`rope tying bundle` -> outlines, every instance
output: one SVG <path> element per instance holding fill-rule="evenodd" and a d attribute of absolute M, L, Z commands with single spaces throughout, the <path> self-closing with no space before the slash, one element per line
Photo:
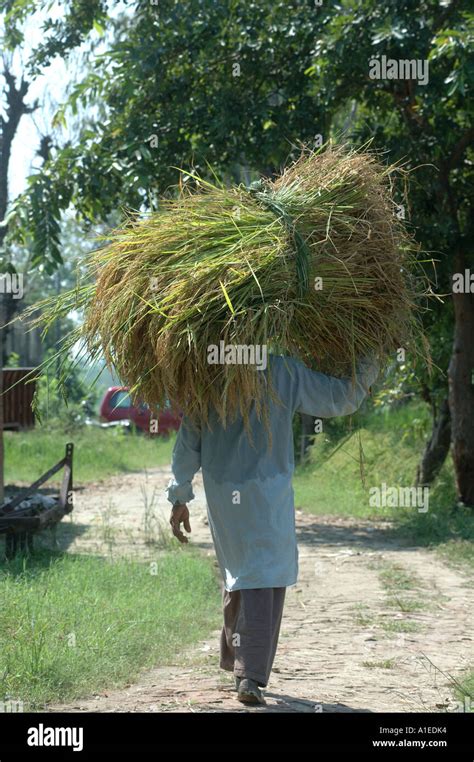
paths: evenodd
<path fill-rule="evenodd" d="M 305 296 L 309 288 L 309 267 L 310 251 L 304 239 L 298 229 L 292 216 L 287 212 L 282 204 L 272 195 L 266 190 L 262 180 L 257 180 L 250 185 L 247 189 L 249 193 L 255 197 L 261 205 L 272 211 L 284 224 L 290 236 L 295 252 L 296 267 L 298 278 L 299 293 L 301 297 Z"/>

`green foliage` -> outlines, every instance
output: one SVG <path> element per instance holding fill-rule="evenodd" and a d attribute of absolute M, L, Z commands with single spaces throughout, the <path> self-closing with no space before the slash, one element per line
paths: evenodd
<path fill-rule="evenodd" d="M 472 239 L 473 148 L 474 15 L 468 0 L 441 3 L 437 0 L 342 0 L 317 6 L 312 2 L 247 2 L 243 0 L 166 0 L 130 3 L 124 13 L 115 12 L 114 3 L 66 1 L 62 19 L 46 22 L 43 42 L 30 55 L 29 67 L 33 73 L 80 45 L 87 46 L 82 79 L 72 84 L 67 102 L 59 106 L 53 125 L 59 136 L 43 169 L 31 178 L 25 194 L 12 209 L 11 239 L 32 245 L 36 262 L 43 252 L 48 270 L 59 265 L 58 222 L 61 211 L 72 205 L 79 218 L 91 224 L 122 208 L 145 210 L 156 207 L 158 195 L 175 193 L 171 186 L 179 181 L 177 167 L 194 166 L 202 177 L 209 177 L 211 166 L 229 179 L 241 179 L 252 172 L 272 173 L 293 156 L 298 143 L 342 134 L 360 144 L 370 138 L 389 163 L 400 160 L 412 171 L 408 190 L 401 183 L 394 190 L 424 250 L 436 258 L 436 273 L 427 268 L 439 293 L 450 295 L 453 261 Z M 408 357 L 406 377 L 395 382 L 398 393 L 418 393 L 435 408 L 447 391 L 447 374 L 454 320 L 450 298 L 431 304 L 422 321 L 432 343 L 433 373 Z M 378 56 L 429 61 L 429 83 L 424 86 L 411 79 L 370 79 L 369 60 Z M 0 7 L 6 14 L 5 44 L 11 48 L 23 41 L 22 24 L 37 6 L 47 10 L 46 0 L 36 4 L 23 0 L 3 0 Z M 74 140 L 60 140 L 60 128 L 74 128 Z"/>
<path fill-rule="evenodd" d="M 272 172 L 294 154 L 295 143 L 314 141 L 316 134 L 344 133 L 360 143 L 372 137 L 374 146 L 386 151 L 388 161 L 405 160 L 408 169 L 414 169 L 407 199 L 402 186 L 396 190 L 425 250 L 437 257 L 437 289 L 449 294 L 452 255 L 470 233 L 468 210 L 473 181 L 472 162 L 465 161 L 472 141 L 473 17 L 466 0 L 441 6 L 434 0 L 406 0 L 386 2 L 344 0 L 336 5 L 314 6 L 313 2 L 261 2 L 193 0 L 162 0 L 158 3 L 134 2 L 129 12 L 111 16 L 112 4 L 67 2 L 63 20 L 45 24 L 45 40 L 31 56 L 32 68 L 43 66 L 83 41 L 92 42 L 105 31 L 106 49 L 90 57 L 86 75 L 72 86 L 68 102 L 60 106 L 54 123 L 58 126 L 72 122 L 78 126 L 77 139 L 54 149 L 44 168 L 33 177 L 17 208 L 16 233 L 32 237 L 39 257 L 43 251 L 49 269 L 60 262 L 57 229 L 60 212 L 71 203 L 83 220 L 103 220 L 117 207 L 139 209 L 154 207 L 157 197 L 178 181 L 177 166 L 186 168 L 193 164 L 201 176 L 208 177 L 210 165 L 235 180 L 246 167 L 261 172 Z M 452 310 L 441 303 L 424 316 L 434 350 L 435 374 L 430 378 L 422 367 L 417 370 L 418 383 L 444 393 L 452 330 Z M 386 54 L 395 58 L 429 60 L 429 85 L 423 86 L 412 80 L 371 80 L 368 75 L 370 58 Z M 8 2 L 8 29 L 31 11 L 30 3 Z"/>
<path fill-rule="evenodd" d="M 196 642 L 217 625 L 219 590 L 212 567 L 208 560 L 189 553 L 169 552 L 156 560 L 156 573 L 151 572 L 150 564 L 122 559 L 111 561 L 93 557 L 54 553 L 47 551 L 25 560 L 21 556 L 0 567 L 1 612 L 0 645 L 0 700 L 23 700 L 25 711 L 39 711 L 50 701 L 66 701 L 111 687 L 121 687 L 137 678 L 141 670 L 167 663 L 187 645 Z"/>
<path fill-rule="evenodd" d="M 66 432 L 64 422 L 56 420 L 45 426 L 37 426 L 34 430 L 26 432 L 5 432 L 6 467 L 6 481 L 11 484 L 21 482 L 31 483 L 64 456 L 64 446 L 71 438 L 72 432 L 75 449 L 74 458 L 74 476 L 75 482 L 99 481 L 115 474 L 142 471 L 146 469 L 169 465 L 174 437 L 166 441 L 159 437 L 147 437 L 133 433 L 125 433 L 121 428 L 103 429 L 93 426 L 74 426 L 72 431 Z M 62 478 L 62 471 L 49 482 L 59 484 Z"/>
<path fill-rule="evenodd" d="M 66 430 L 70 431 L 77 426 L 81 427 L 83 410 L 81 402 L 86 401 L 90 405 L 94 405 L 97 400 L 97 393 L 86 381 L 79 365 L 70 364 L 70 370 L 61 382 L 58 375 L 54 375 L 54 362 L 51 362 L 46 372 L 41 375 L 37 381 L 37 387 L 35 396 L 34 407 L 35 414 L 39 421 L 51 424 L 55 419 L 60 424 L 66 425 Z M 53 349 L 47 353 L 46 361 L 53 356 Z"/>
<path fill-rule="evenodd" d="M 314 86 L 305 72 L 311 64 L 316 22 L 323 16 L 308 3 L 292 3 L 290 16 L 288 3 L 217 2 L 162 0 L 157 4 L 134 2 L 131 12 L 108 21 L 108 51 L 93 57 L 87 75 L 72 86 L 68 104 L 60 107 L 53 124 L 59 126 L 79 119 L 80 129 L 77 141 L 55 150 L 41 174 L 48 174 L 53 180 L 57 201 L 62 209 L 71 201 L 82 218 L 96 221 L 122 205 L 132 209 L 151 206 L 156 197 L 179 179 L 176 167 L 194 166 L 201 175 L 209 176 L 209 165 L 234 175 L 245 164 L 258 171 L 271 171 L 284 161 L 291 149 L 289 139 L 313 141 L 316 133 L 327 132 L 328 123 L 314 95 Z M 70 12 L 61 23 L 46 24 L 47 40 L 31 57 L 33 69 L 67 52 L 66 44 L 75 45 L 88 28 L 94 30 L 93 17 L 104 26 L 98 3 L 91 3 L 83 22 Z M 36 189 L 33 182 L 25 195 L 31 210 L 27 228 L 36 236 L 45 236 L 54 221 L 40 223 L 40 210 L 34 207 Z M 78 115 L 92 108 L 100 115 L 91 125 L 91 117 L 84 119 Z M 192 93 L 184 99 L 181 93 Z"/>
<path fill-rule="evenodd" d="M 406 168 L 413 169 L 405 208 L 424 250 L 432 253 L 437 261 L 435 281 L 436 290 L 447 295 L 451 290 L 451 274 L 456 254 L 472 236 L 472 217 L 469 212 L 474 183 L 472 148 L 474 139 L 472 86 L 474 70 L 473 16 L 468 2 L 440 4 L 431 0 L 378 3 L 372 0 L 357 3 L 347 0 L 341 2 L 315 46 L 315 60 L 307 72 L 318 84 L 324 108 L 335 115 L 333 124 L 344 124 L 357 142 L 372 137 L 375 145 L 386 151 L 389 159 L 404 159 Z M 430 377 L 426 368 L 417 368 L 416 375 L 420 388 L 431 392 L 434 402 L 447 391 L 446 372 L 452 345 L 453 314 L 450 300 L 431 304 L 423 323 L 429 334 L 433 353 L 434 371 Z M 429 61 L 429 83 L 424 87 L 412 80 L 369 80 L 368 63 L 371 57 L 385 55 L 390 58 Z"/>
<path fill-rule="evenodd" d="M 20 362 L 20 358 L 19 354 L 15 352 L 11 352 L 7 359 L 4 363 L 4 367 L 14 368 L 19 366 Z"/>
<path fill-rule="evenodd" d="M 434 547 L 452 563 L 473 564 L 474 516 L 470 510 L 457 504 L 453 480 L 453 464 L 449 458 L 444 465 L 435 486 L 430 489 L 428 512 L 420 512 L 415 508 L 370 507 L 368 490 L 385 482 L 389 486 L 408 487 L 413 485 L 420 449 L 430 424 L 429 410 L 425 404 L 413 402 L 399 406 L 386 406 L 369 411 L 359 419 L 360 431 L 355 432 L 351 438 L 338 440 L 339 448 L 324 432 L 316 437 L 316 443 L 306 464 L 297 468 L 294 480 L 296 506 L 316 515 L 344 515 L 376 520 L 389 520 L 393 522 L 392 531 L 395 537 L 410 544 Z M 361 473 L 360 460 L 362 446 L 363 468 Z"/>

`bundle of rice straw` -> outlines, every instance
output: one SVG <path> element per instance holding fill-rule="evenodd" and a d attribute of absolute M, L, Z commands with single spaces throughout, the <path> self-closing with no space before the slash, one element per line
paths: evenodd
<path fill-rule="evenodd" d="M 412 275 L 413 243 L 395 209 L 391 193 L 391 177 L 396 168 L 384 166 L 370 151 L 328 146 L 317 152 L 306 151 L 276 179 L 262 181 L 251 188 L 214 186 L 197 177 L 198 190 L 182 192 L 178 199 L 164 200 L 159 211 L 144 218 L 130 217 L 124 227 L 110 234 L 105 245 L 91 254 L 90 268 L 94 283 L 70 293 L 68 307 L 85 308 L 85 321 L 79 332 L 92 356 L 102 353 L 136 398 L 156 409 L 168 400 L 192 417 L 207 422 L 210 406 L 215 408 L 224 424 L 240 410 L 247 425 L 251 403 L 265 419 L 266 403 L 273 392 L 254 363 L 245 361 L 245 348 L 259 347 L 296 356 L 310 366 L 338 376 L 352 374 L 357 357 L 374 353 L 382 359 L 399 346 L 407 346 L 416 324 L 417 279 Z M 231 348 L 243 347 L 239 362 Z"/>

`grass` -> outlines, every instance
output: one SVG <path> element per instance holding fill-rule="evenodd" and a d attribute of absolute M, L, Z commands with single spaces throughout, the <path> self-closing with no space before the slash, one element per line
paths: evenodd
<path fill-rule="evenodd" d="M 367 661 L 363 662 L 363 666 L 372 669 L 393 669 L 397 663 L 397 659 L 392 658 L 388 659 L 379 661 Z"/>
<path fill-rule="evenodd" d="M 145 496 L 145 541 L 150 548 L 161 542 L 157 576 L 151 575 L 147 564 L 50 553 L 33 557 L 23 569 L 19 560 L 2 568 L 0 579 L 0 699 L 10 697 L 36 709 L 50 701 L 61 701 L 131 681 L 142 668 L 170 661 L 186 644 L 196 642 L 216 622 L 218 606 L 217 586 L 208 562 L 186 553 L 171 552 L 155 512 L 155 495 Z M 412 404 L 382 414 L 373 412 L 361 417 L 361 438 L 365 459 L 365 488 L 360 478 L 358 437 L 354 436 L 328 459 L 338 439 L 329 439 L 329 421 L 307 464 L 298 468 L 294 480 L 296 506 L 318 515 L 333 515 L 391 521 L 391 528 L 384 526 L 386 533 L 411 545 L 435 548 L 449 563 L 467 571 L 473 563 L 474 516 L 455 503 L 452 462 L 447 461 L 431 493 L 428 513 L 411 509 L 371 508 L 367 489 L 381 483 L 411 485 L 429 423 L 424 407 Z M 76 444 L 75 480 L 91 482 L 112 474 L 169 464 L 173 441 L 128 437 L 109 431 L 81 431 L 58 442 L 58 434 L 40 428 L 26 434 L 6 434 L 8 480 L 31 481 L 63 456 L 63 445 L 70 437 Z M 408 617 L 430 606 L 418 597 L 419 580 L 397 565 L 384 563 L 375 566 L 386 594 L 387 615 L 378 616 L 362 605 L 354 608 L 354 623 L 361 627 L 376 627 L 388 635 L 418 631 L 420 623 L 392 616 L 396 609 Z M 474 695 L 474 672 L 456 687 L 459 700 Z M 110 540 L 111 507 L 105 508 L 101 528 L 104 541 Z"/>
<path fill-rule="evenodd" d="M 387 600 L 386 603 L 387 606 L 398 609 L 404 613 L 409 613 L 415 611 L 426 610 L 429 606 L 425 601 L 419 600 L 403 599 L 398 597 L 394 597 Z"/>
<path fill-rule="evenodd" d="M 414 408 L 407 422 L 407 410 L 395 411 L 391 418 L 382 420 L 376 413 L 347 422 L 344 436 L 348 435 L 352 424 L 352 437 L 345 443 L 341 444 L 338 450 L 330 455 L 343 440 L 340 431 L 338 438 L 333 438 L 327 430 L 331 423 L 323 420 L 323 433 L 317 435 L 307 463 L 297 468 L 294 480 L 296 506 L 316 515 L 345 515 L 367 519 L 394 518 L 394 509 L 387 507 L 374 508 L 369 505 L 369 488 L 384 483 L 391 485 L 411 485 L 423 445 L 422 429 L 414 435 L 403 429 L 417 417 L 424 413 L 424 409 Z M 360 457 L 361 447 L 363 454 L 363 467 L 366 487 L 361 477 Z"/>
<path fill-rule="evenodd" d="M 160 516 L 157 503 L 158 496 L 156 487 L 153 488 L 151 495 L 149 495 L 147 490 L 142 484 L 141 489 L 144 506 L 144 540 L 145 544 L 164 549 L 171 549 L 176 542 L 170 530 L 169 523 Z"/>
<path fill-rule="evenodd" d="M 408 573 L 407 571 L 395 564 L 391 564 L 386 566 L 380 573 L 380 579 L 384 587 L 390 592 L 404 590 L 411 590 L 417 584 L 413 574 Z"/>
<path fill-rule="evenodd" d="M 385 631 L 391 633 L 393 632 L 398 633 L 402 633 L 415 632 L 420 631 L 421 627 L 420 623 L 403 620 L 391 619 L 385 620 L 380 620 L 380 627 Z"/>
<path fill-rule="evenodd" d="M 121 431 L 105 430 L 85 427 L 69 434 L 40 427 L 27 432 L 5 432 L 5 463 L 7 483 L 32 482 L 64 456 L 64 448 L 67 441 L 74 441 L 74 482 L 92 482 L 117 474 L 164 466 L 170 463 L 173 440 L 166 440 L 135 434 L 125 434 Z M 62 471 L 50 480 L 56 484 L 62 480 Z"/>
<path fill-rule="evenodd" d="M 426 604 L 421 601 L 409 599 L 403 601 L 395 594 L 400 591 L 408 592 L 416 589 L 419 582 L 414 575 L 409 574 L 398 565 L 379 561 L 375 564 L 371 563 L 367 567 L 378 572 L 380 581 L 388 596 L 385 604 L 389 610 L 385 613 L 374 613 L 364 604 L 356 604 L 353 608 L 354 623 L 359 627 L 366 628 L 371 628 L 375 627 L 389 634 L 394 633 L 407 633 L 420 631 L 422 627 L 420 623 L 406 618 L 400 619 L 391 609 L 397 608 L 402 614 L 408 615 L 415 611 L 426 608 Z M 381 666 L 381 663 L 370 665 L 367 662 L 366 666 Z"/>
<path fill-rule="evenodd" d="M 375 621 L 374 615 L 368 612 L 367 605 L 358 603 L 353 608 L 354 621 L 358 626 L 365 627 L 372 626 Z"/>
<path fill-rule="evenodd" d="M 179 655 L 184 647 L 207 635 L 216 624 L 219 601 L 218 585 L 210 561 L 191 552 L 178 551 L 161 554 L 154 563 L 145 564 L 125 559 L 110 561 L 88 556 L 41 553 L 29 558 L 19 558 L 0 567 L 0 701 L 21 701 L 25 711 L 38 711 L 48 702 L 67 701 L 108 688 L 123 686 L 137 677 L 141 670 L 168 663 Z"/>
<path fill-rule="evenodd" d="M 386 607 L 397 609 L 401 612 L 406 614 L 427 609 L 431 606 L 428 601 L 406 596 L 410 593 L 414 593 L 420 585 L 420 580 L 412 573 L 410 573 L 397 564 L 379 561 L 372 567 L 379 571 L 379 579 L 388 596 L 386 603 Z M 405 597 L 401 597 L 404 592 Z"/>
<path fill-rule="evenodd" d="M 456 681 L 456 685 L 455 694 L 462 708 L 462 711 L 469 712 L 474 712 L 474 670 L 467 674 L 461 681 Z"/>
<path fill-rule="evenodd" d="M 315 515 L 336 515 L 378 521 L 382 519 L 392 521 L 392 527 L 386 533 L 408 544 L 435 548 L 445 560 L 468 571 L 474 566 L 474 512 L 456 503 L 454 484 L 453 465 L 450 456 L 446 461 L 435 484 L 430 488 L 428 512 L 424 513 L 415 508 L 374 507 L 370 505 L 370 489 L 382 485 L 408 487 L 412 485 L 429 427 L 429 418 L 426 406 L 413 403 L 383 414 L 373 411 L 359 418 L 360 432 L 353 433 L 352 437 L 335 451 L 339 439 L 329 436 L 328 430 L 317 436 L 315 445 L 311 448 L 308 462 L 297 467 L 293 482 L 296 507 Z M 364 456 L 365 487 L 360 473 L 360 446 Z M 323 422 L 329 430 L 329 422 Z"/>

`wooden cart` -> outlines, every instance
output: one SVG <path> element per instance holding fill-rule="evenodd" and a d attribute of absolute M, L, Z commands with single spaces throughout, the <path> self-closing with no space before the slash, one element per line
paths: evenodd
<path fill-rule="evenodd" d="M 18 550 L 23 551 L 33 551 L 33 535 L 38 532 L 57 523 L 67 514 L 73 510 L 73 443 L 67 443 L 65 453 L 65 457 L 50 469 L 29 487 L 9 502 L 0 505 L 0 534 L 5 534 L 5 552 L 7 560 L 13 558 Z M 34 491 L 62 469 L 64 470 L 62 483 L 55 504 L 50 507 L 33 506 L 21 507 L 21 503 L 33 495 Z"/>

